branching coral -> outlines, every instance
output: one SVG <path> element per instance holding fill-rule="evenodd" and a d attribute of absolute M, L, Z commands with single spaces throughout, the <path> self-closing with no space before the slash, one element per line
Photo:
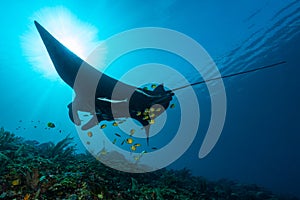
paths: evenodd
<path fill-rule="evenodd" d="M 3 151 L 14 150 L 18 149 L 20 144 L 22 140 L 22 138 L 18 137 L 17 138 L 14 134 L 7 131 L 6 132 L 2 126 L 0 129 L 0 149 L 1 153 Z"/>
<path fill-rule="evenodd" d="M 71 145 L 73 141 L 73 138 L 68 136 L 62 140 L 55 145 L 49 145 L 47 151 L 46 150 L 46 155 L 48 158 L 56 160 L 57 159 L 61 159 L 65 160 L 72 157 L 74 155 L 76 148 L 76 146 L 75 145 Z M 49 144 L 51 144 L 50 142 Z"/>
<path fill-rule="evenodd" d="M 290 199 L 288 198 L 279 198 L 264 189 L 257 186 L 242 185 L 234 182 L 225 180 L 217 182 L 212 182 L 200 177 L 192 176 L 191 172 L 187 169 L 179 170 L 180 171 L 163 169 L 151 173 L 139 174 L 130 174 L 114 170 L 105 166 L 89 154 L 75 154 L 75 147 L 72 143 L 72 138 L 68 136 L 64 139 L 56 144 L 51 142 L 40 144 L 35 142 L 25 141 L 2 129 L 0 131 L 0 170 L 0 199 L 38 199 L 42 200 L 47 199 L 80 199 L 84 200 L 95 199 L 129 199 L 133 200 L 146 199 L 152 200 L 169 199 L 181 200 L 194 199 Z"/>

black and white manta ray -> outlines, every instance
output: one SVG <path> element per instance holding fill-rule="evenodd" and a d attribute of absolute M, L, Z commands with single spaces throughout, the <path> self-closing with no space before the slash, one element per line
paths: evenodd
<path fill-rule="evenodd" d="M 113 121 L 119 118 L 131 118 L 135 119 L 141 123 L 146 131 L 147 143 L 149 142 L 149 130 L 154 118 L 162 114 L 168 107 L 174 95 L 174 91 L 195 85 L 202 84 L 207 82 L 230 77 L 269 68 L 286 63 L 284 60 L 280 62 L 246 71 L 231 74 L 213 78 L 190 84 L 170 90 L 166 90 L 162 84 L 158 86 L 152 91 L 132 86 L 115 79 L 97 70 L 85 61 L 80 58 L 63 45 L 57 40 L 45 29 L 38 23 L 38 22 L 34 21 L 35 25 L 42 39 L 57 72 L 63 81 L 69 85 L 75 92 L 75 97 L 73 102 L 68 105 L 70 118 L 73 123 L 79 126 L 81 122 L 78 115 L 78 111 L 90 112 L 94 117 L 81 127 L 84 131 L 98 125 L 102 121 Z"/>
<path fill-rule="evenodd" d="M 41 37 L 55 68 L 61 79 L 71 87 L 75 92 L 75 97 L 73 102 L 68 105 L 69 111 L 69 116 L 72 122 L 77 125 L 82 125 L 78 115 L 78 111 L 90 112 L 93 116 L 92 119 L 81 127 L 84 130 L 90 129 L 102 121 L 113 121 L 119 118 L 127 118 L 129 117 L 135 119 L 141 123 L 145 129 L 148 143 L 149 139 L 149 132 L 151 121 L 162 113 L 167 109 L 174 94 L 171 90 L 165 90 L 162 84 L 157 86 L 153 91 L 135 87 L 124 83 L 109 76 L 97 70 L 72 52 L 57 40 L 44 28 L 38 23 L 38 22 L 34 21 L 35 25 Z"/>

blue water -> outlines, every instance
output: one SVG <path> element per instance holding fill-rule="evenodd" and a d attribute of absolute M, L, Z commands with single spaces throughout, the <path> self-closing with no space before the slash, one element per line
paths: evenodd
<path fill-rule="evenodd" d="M 300 83 L 299 79 L 300 67 L 300 1 L 296 0 L 277 1 L 261 0 L 232 1 L 228 2 L 218 0 L 193 2 L 167 0 L 169 1 L 96 1 L 88 3 L 71 1 L 52 1 L 34 3 L 21 2 L 17 3 L 12 2 L 2 3 L 0 15 L 1 19 L 1 77 L 0 126 L 26 138 L 43 142 L 60 140 L 70 133 L 78 144 L 79 151 L 85 150 L 68 115 L 67 105 L 72 101 L 72 90 L 64 83 L 46 78 L 32 66 L 22 46 L 23 37 L 34 25 L 32 19 L 34 13 L 44 8 L 62 6 L 82 21 L 90 24 L 98 29 L 98 39 L 104 40 L 116 34 L 129 29 L 141 27 L 164 27 L 184 33 L 202 45 L 214 60 L 221 74 L 225 75 L 283 61 L 288 63 L 277 67 L 245 75 L 224 79 L 227 99 L 226 121 L 220 138 L 213 150 L 203 159 L 198 159 L 198 153 L 209 124 L 211 113 L 210 93 L 205 85 L 194 86 L 201 111 L 201 118 L 197 135 L 187 152 L 169 167 L 174 168 L 188 167 L 196 175 L 200 175 L 213 180 L 224 178 L 232 179 L 245 183 L 254 183 L 265 187 L 277 193 L 299 195 L 300 181 L 300 129 L 298 125 L 300 120 Z M 161 63 L 177 69 L 190 82 L 201 81 L 202 77 L 193 71 L 192 67 L 183 59 L 169 53 L 147 49 L 123 56 L 114 63 L 106 72 L 111 75 L 118 78 L 136 65 L 148 63 Z M 165 137 L 158 135 L 152 138 L 152 144 L 157 146 L 164 145 L 172 136 L 177 119 L 174 115 L 174 125 L 169 123 L 162 134 L 172 134 Z M 57 128 L 49 130 L 42 125 L 50 121 L 55 123 Z M 173 85 L 181 86 L 180 80 L 167 77 Z M 212 75 L 209 68 L 202 68 L 203 72 Z M 139 74 L 135 79 L 143 79 L 143 74 Z M 214 95 L 219 95 L 216 90 Z M 40 40 L 37 34 L 36 40 Z M 179 96 L 184 94 L 179 92 Z"/>

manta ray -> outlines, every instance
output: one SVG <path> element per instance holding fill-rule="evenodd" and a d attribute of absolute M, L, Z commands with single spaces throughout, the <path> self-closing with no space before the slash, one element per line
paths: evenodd
<path fill-rule="evenodd" d="M 77 111 L 88 112 L 92 114 L 92 118 L 85 124 L 81 126 L 81 130 L 87 130 L 97 125 L 103 121 L 114 121 L 121 118 L 132 118 L 138 121 L 144 127 L 146 134 L 148 145 L 149 143 L 149 134 L 150 126 L 155 118 L 162 114 L 169 106 L 173 98 L 175 91 L 188 87 L 220 79 L 248 73 L 272 67 L 286 63 L 285 61 L 278 62 L 273 64 L 253 69 L 212 78 L 186 85 L 170 90 L 165 88 L 163 84 L 158 85 L 154 90 L 148 90 L 144 88 L 136 87 L 125 83 L 101 72 L 76 55 L 61 43 L 44 28 L 38 22 L 34 21 L 35 25 L 46 48 L 55 68 L 61 79 L 75 91 L 75 99 L 68 105 L 70 121 L 79 126 L 82 124 Z"/>
<path fill-rule="evenodd" d="M 147 138 L 147 144 L 149 141 L 149 132 L 150 126 L 155 118 L 163 113 L 169 106 L 170 102 L 173 98 L 174 94 L 171 90 L 166 90 L 162 84 L 157 86 L 154 90 L 150 90 L 133 86 L 122 82 L 99 71 L 71 51 L 61 43 L 42 26 L 38 22 L 34 21 L 35 25 L 46 48 L 56 70 L 62 80 L 74 90 L 75 94 L 75 99 L 68 105 L 70 121 L 79 126 L 82 124 L 78 114 L 78 111 L 88 112 L 92 114 L 92 118 L 80 128 L 83 130 L 87 130 L 97 125 L 102 121 L 113 121 L 119 118 L 132 118 L 138 121 L 145 129 Z"/>

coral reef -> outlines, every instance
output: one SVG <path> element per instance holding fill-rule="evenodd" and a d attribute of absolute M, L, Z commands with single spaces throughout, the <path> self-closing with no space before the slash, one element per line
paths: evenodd
<path fill-rule="evenodd" d="M 295 198 L 279 197 L 264 189 L 255 185 L 243 185 L 232 181 L 222 180 L 215 182 L 209 181 L 202 177 L 193 177 L 188 169 L 177 170 L 179 171 L 163 169 L 151 173 L 137 174 L 126 173 L 114 170 L 105 166 L 88 153 L 84 154 L 75 154 L 76 146 L 72 143 L 72 139 L 69 135 L 64 139 L 56 144 L 50 142 L 41 144 L 35 141 L 27 141 L 1 128 L 0 131 L 0 199 L 22 199 L 26 200 L 37 199 L 41 200 L 46 199 L 84 200 L 109 199 L 153 200 L 172 199 L 184 200 L 191 199 L 246 199 L 267 199 L 271 200 L 280 199 L 297 199 Z"/>

